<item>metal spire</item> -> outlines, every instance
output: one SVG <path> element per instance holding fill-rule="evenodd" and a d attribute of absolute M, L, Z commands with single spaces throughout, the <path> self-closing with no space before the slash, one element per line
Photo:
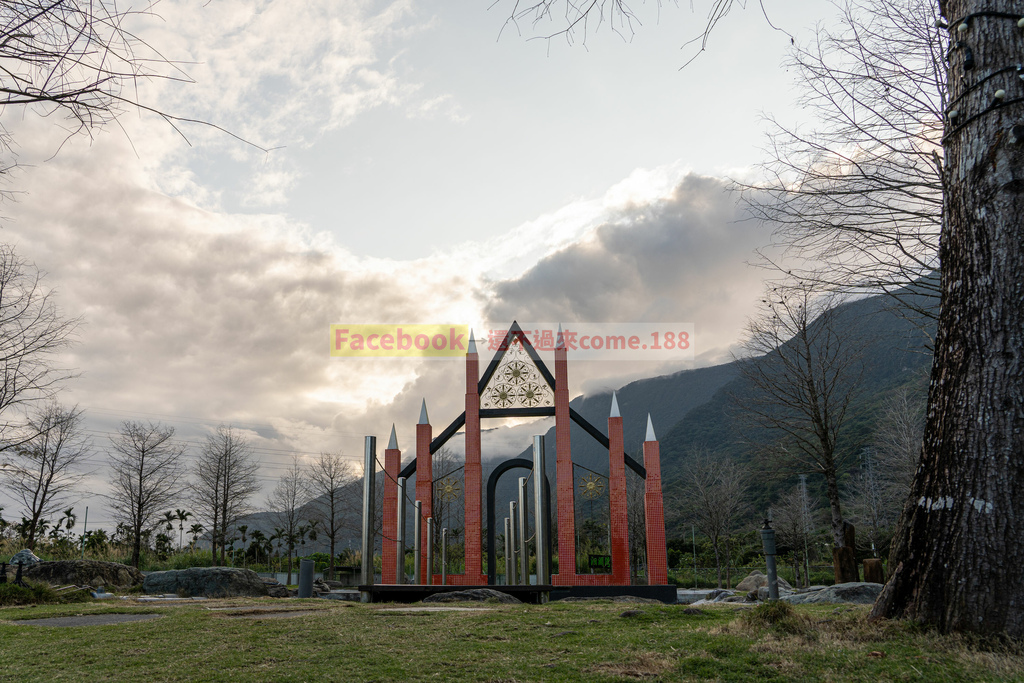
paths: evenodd
<path fill-rule="evenodd" d="M 657 440 L 655 434 L 651 418 L 650 413 L 648 415 L 647 428 L 645 440 L 652 442 Z"/>
<path fill-rule="evenodd" d="M 422 403 L 420 416 L 419 419 L 419 424 L 429 424 L 429 420 L 426 406 L 425 401 L 425 397 Z"/>
<path fill-rule="evenodd" d="M 387 448 L 397 450 L 398 448 L 397 440 L 396 431 L 394 423 L 393 424 L 389 442 Z"/>
<path fill-rule="evenodd" d="M 612 398 L 611 409 L 609 417 L 621 417 L 617 400 L 616 396 L 616 392 L 613 391 Z"/>

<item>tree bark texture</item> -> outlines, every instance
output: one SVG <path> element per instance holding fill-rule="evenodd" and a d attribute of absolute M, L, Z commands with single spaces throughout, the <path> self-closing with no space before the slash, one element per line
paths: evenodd
<path fill-rule="evenodd" d="M 1024 54 L 1024 32 L 1016 23 L 1024 14 L 1024 2 L 1007 0 L 945 0 L 939 4 L 950 26 L 950 108 L 960 115 L 947 121 L 944 141 L 946 222 L 941 239 L 942 299 L 922 455 L 890 557 L 891 578 L 872 611 L 872 617 L 904 617 L 918 620 L 943 632 L 963 631 L 1024 636 L 1024 402 L 1024 140 L 1011 129 L 1024 123 L 1024 83 L 1014 68 Z M 986 12 L 1012 14 L 994 17 Z"/>

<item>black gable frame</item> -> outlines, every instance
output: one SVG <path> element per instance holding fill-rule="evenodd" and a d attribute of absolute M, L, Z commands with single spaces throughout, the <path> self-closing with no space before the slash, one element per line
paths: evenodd
<path fill-rule="evenodd" d="M 501 361 L 511 345 L 511 340 L 516 337 L 520 338 L 524 348 L 554 393 L 556 386 L 556 382 L 554 377 L 550 372 L 519 325 L 517 321 L 513 321 L 502 342 L 497 353 L 488 366 L 478 383 L 478 394 L 484 391 Z"/>

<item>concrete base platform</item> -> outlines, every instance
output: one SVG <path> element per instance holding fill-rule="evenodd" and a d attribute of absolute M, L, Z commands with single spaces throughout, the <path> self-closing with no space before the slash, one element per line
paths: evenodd
<path fill-rule="evenodd" d="M 496 590 L 514 597 L 525 603 L 540 604 L 549 600 L 558 600 L 570 597 L 588 597 L 595 598 L 619 596 L 623 595 L 653 599 L 669 604 L 675 604 L 677 599 L 675 586 L 576 586 L 570 587 L 546 585 L 515 585 L 511 586 L 501 585 L 488 586 L 450 585 L 442 586 L 381 584 L 377 585 L 359 587 L 360 592 L 371 602 L 399 602 L 408 603 L 417 602 L 432 594 L 486 588 Z"/>

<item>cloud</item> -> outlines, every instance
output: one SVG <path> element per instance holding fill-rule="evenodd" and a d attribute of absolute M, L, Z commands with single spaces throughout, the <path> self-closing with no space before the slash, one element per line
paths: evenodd
<path fill-rule="evenodd" d="M 755 249 L 766 243 L 767 231 L 754 221 L 743 221 L 734 196 L 726 192 L 723 179 L 687 174 L 666 198 L 628 204 L 615 210 L 587 236 L 543 258 L 519 277 L 491 282 L 485 307 L 487 320 L 520 319 L 557 322 L 693 322 L 696 326 L 697 353 L 704 363 L 724 361 L 750 310 L 764 273 L 745 264 Z"/>

